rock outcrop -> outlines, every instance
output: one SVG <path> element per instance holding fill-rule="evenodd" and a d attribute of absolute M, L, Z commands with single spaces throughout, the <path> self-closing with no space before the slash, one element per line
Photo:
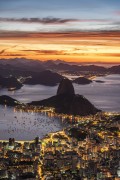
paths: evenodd
<path fill-rule="evenodd" d="M 65 94 L 69 95 L 67 94 L 71 95 L 75 94 L 74 88 L 70 80 L 66 78 L 64 78 L 59 85 L 57 92 L 57 95 Z"/>
<path fill-rule="evenodd" d="M 76 95 L 74 92 L 74 88 L 71 81 L 67 79 L 63 79 L 65 80 L 62 80 L 58 88 L 57 95 L 41 101 L 35 101 L 30 103 L 30 105 L 42 106 L 51 107 L 55 108 L 55 112 L 60 113 L 75 115 L 87 116 L 88 115 L 93 115 L 100 111 L 83 96 L 81 95 Z"/>

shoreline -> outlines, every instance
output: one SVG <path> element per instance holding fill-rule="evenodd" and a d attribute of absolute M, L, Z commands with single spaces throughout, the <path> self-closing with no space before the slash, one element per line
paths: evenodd
<path fill-rule="evenodd" d="M 51 134 L 55 134 L 60 132 L 64 130 L 65 128 L 64 126 L 61 130 L 53 131 L 55 132 L 50 132 L 46 134 L 42 137 L 36 136 L 38 135 L 34 136 L 34 138 L 30 140 L 16 140 L 15 138 L 15 142 L 22 143 L 29 142 L 30 143 L 35 141 L 33 140 L 37 137 L 39 137 L 39 141 L 41 141 L 45 139 L 45 138 Z M 120 112 L 115 113 L 111 112 L 102 112 L 102 116 L 103 115 L 107 117 L 120 116 Z M 85 121 L 85 117 L 86 118 L 88 118 L 86 120 L 88 120 L 89 118 L 90 122 L 92 117 L 93 118 L 99 116 L 100 115 L 98 112 L 98 114 L 90 116 L 83 117 L 80 119 L 79 120 L 79 121 L 75 123 L 75 124 L 78 123 L 79 125 L 80 121 Z M 9 142 L 9 139 L 5 140 L 4 139 L 0 139 L 0 142 Z M 67 128 L 69 128 L 72 124 L 70 123 Z M 73 123 L 73 127 L 74 127 L 74 125 Z M 9 138 L 11 138 L 10 136 Z"/>

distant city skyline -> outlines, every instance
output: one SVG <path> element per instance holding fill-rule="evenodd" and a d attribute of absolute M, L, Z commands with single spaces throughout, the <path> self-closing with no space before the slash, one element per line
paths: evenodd
<path fill-rule="evenodd" d="M 0 59 L 4 58 L 8 59 L 11 58 L 22 57 L 32 59 L 46 60 L 53 59 L 51 60 L 61 59 L 66 61 L 79 62 L 83 63 L 86 62 L 90 62 L 94 63 L 98 62 L 103 63 L 120 63 L 120 1 L 116 0 L 68 0 L 70 1 L 64 0 L 59 1 L 57 0 L 19 0 L 21 1 L 13 0 L 0 0 Z"/>

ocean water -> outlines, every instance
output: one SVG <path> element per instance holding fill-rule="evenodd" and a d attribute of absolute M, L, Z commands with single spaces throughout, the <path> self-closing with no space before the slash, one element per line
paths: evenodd
<path fill-rule="evenodd" d="M 104 111 L 113 112 L 120 112 L 120 75 L 108 75 L 110 76 L 102 77 L 98 77 L 94 80 L 97 80 L 104 81 L 104 83 L 100 83 L 94 82 L 88 85 L 83 86 L 75 85 L 76 92 L 79 94 L 80 92 L 87 98 L 97 107 Z"/>
<path fill-rule="evenodd" d="M 110 75 L 108 76 L 102 77 L 98 77 L 94 80 L 100 80 L 105 82 L 103 83 L 98 83 L 94 81 L 94 82 L 88 85 L 81 85 L 73 84 L 75 89 L 76 94 L 80 94 L 85 96 L 89 100 L 96 106 L 101 109 L 105 111 L 112 111 L 119 112 L 120 110 L 120 75 Z M 47 86 L 39 85 L 24 85 L 21 89 L 13 92 L 9 91 L 6 89 L 4 89 L 0 90 L 0 95 L 7 95 L 12 97 L 20 101 L 25 103 L 33 101 L 41 100 L 52 96 L 56 94 L 58 86 L 51 87 Z"/>
<path fill-rule="evenodd" d="M 37 135 L 41 138 L 43 138 L 47 133 L 54 132 L 58 131 L 63 129 L 63 125 L 60 119 L 56 117 L 49 117 L 45 114 L 37 113 L 14 112 L 14 110 L 15 109 L 2 106 L 0 106 L 0 139 L 8 139 L 9 137 L 13 137 L 18 140 L 29 140 L 34 139 Z M 74 84 L 74 86 L 76 94 L 80 94 L 83 95 L 95 105 L 95 106 L 104 111 L 113 112 L 120 112 L 120 75 L 110 75 L 108 76 L 102 77 L 98 77 L 94 80 L 100 80 L 105 82 L 103 83 L 98 83 L 94 81 L 94 82 L 88 85 L 80 85 Z M 24 103 L 33 101 L 37 100 L 41 100 L 52 96 L 56 94 L 57 88 L 58 86 L 53 87 L 38 85 L 33 86 L 29 85 L 24 85 L 21 89 L 14 92 L 8 91 L 5 89 L 0 90 L 0 95 L 8 95 Z"/>
<path fill-rule="evenodd" d="M 2 106 L 0 106 L 0 140 L 4 140 L 2 139 L 8 140 L 11 136 L 11 138 L 15 138 L 17 140 L 32 140 L 37 136 L 39 136 L 41 140 L 44 136 L 51 132 L 54 132 L 62 130 L 66 125 L 67 124 L 63 124 L 60 118 L 56 117 L 48 116 L 47 114 L 43 113 L 38 113 L 28 112 L 30 113 L 22 112 L 16 112 L 15 113 L 14 108 L 10 108 Z"/>

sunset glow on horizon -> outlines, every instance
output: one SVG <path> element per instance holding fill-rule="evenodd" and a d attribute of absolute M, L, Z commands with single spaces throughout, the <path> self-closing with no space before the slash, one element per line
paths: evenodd
<path fill-rule="evenodd" d="M 0 3 L 0 59 L 20 58 L 24 58 L 41 60 L 54 60 L 59 59 L 67 61 L 78 62 L 90 62 L 94 63 L 98 62 L 105 63 L 120 63 L 120 6 L 120 2 L 109 0 L 100 1 L 92 0 L 93 4 L 92 6 L 89 0 L 82 1 L 70 0 L 68 4 L 64 1 L 60 1 L 51 0 L 51 4 L 48 0 L 42 1 L 22 0 L 18 2 L 14 0 L 1 0 Z"/>

